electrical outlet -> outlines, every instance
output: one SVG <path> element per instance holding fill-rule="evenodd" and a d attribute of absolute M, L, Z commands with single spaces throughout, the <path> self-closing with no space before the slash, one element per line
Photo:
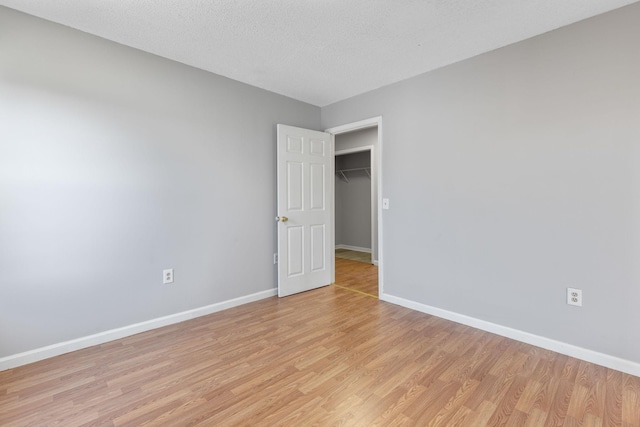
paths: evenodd
<path fill-rule="evenodd" d="M 274 253 L 273 256 L 273 264 L 278 264 L 278 253 Z"/>
<path fill-rule="evenodd" d="M 163 271 L 163 284 L 173 283 L 174 281 L 174 274 L 173 269 L 166 269 L 164 270 Z"/>
<path fill-rule="evenodd" d="M 571 288 L 567 288 L 567 304 L 577 306 L 582 306 L 582 290 L 580 289 Z"/>
<path fill-rule="evenodd" d="M 383 198 L 382 201 L 382 209 L 387 210 L 389 209 L 390 202 L 388 198 Z"/>

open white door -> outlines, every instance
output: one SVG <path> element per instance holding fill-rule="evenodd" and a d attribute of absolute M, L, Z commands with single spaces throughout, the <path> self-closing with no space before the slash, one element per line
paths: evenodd
<path fill-rule="evenodd" d="M 326 133 L 278 124 L 277 129 L 277 167 L 278 247 L 278 295 L 281 297 L 329 285 L 333 279 L 333 243 L 334 235 L 332 218 L 333 210 L 333 135 Z"/>

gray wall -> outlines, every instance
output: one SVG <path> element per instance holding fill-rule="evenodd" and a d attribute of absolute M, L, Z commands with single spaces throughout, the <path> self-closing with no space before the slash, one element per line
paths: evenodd
<path fill-rule="evenodd" d="M 321 109 L 324 129 L 376 116 L 383 115 L 383 197 L 390 197 L 390 210 L 384 212 L 384 289 L 386 293 L 640 363 L 640 166 L 640 24 L 639 3 Z M 565 305 L 567 286 L 583 289 L 584 306 L 580 308 Z"/>
<path fill-rule="evenodd" d="M 335 211 L 336 245 L 344 245 L 365 248 L 371 250 L 372 234 L 371 226 L 372 222 L 371 199 L 372 195 L 371 190 L 372 181 L 365 171 L 353 171 L 345 173 L 349 183 L 337 175 L 335 181 L 335 195 L 336 207 Z M 370 152 L 366 151 L 336 156 L 336 169 L 350 169 L 366 167 L 370 169 Z"/>
<path fill-rule="evenodd" d="M 275 123 L 319 129 L 320 113 L 318 108 L 0 7 L 0 272 L 0 357 L 274 288 L 276 284 L 272 254 L 275 249 Z M 161 275 L 164 268 L 175 268 L 175 284 L 162 286 Z"/>
<path fill-rule="evenodd" d="M 378 127 L 373 127 L 335 135 L 335 150 L 337 151 L 368 146 L 374 146 L 371 156 L 371 163 L 373 166 L 371 172 L 371 180 L 369 184 L 373 183 L 373 205 L 374 209 L 373 222 L 373 237 L 372 260 L 378 261 L 378 208 L 377 204 L 378 196 L 378 186 L 377 181 L 378 177 L 377 166 L 378 134 Z"/>

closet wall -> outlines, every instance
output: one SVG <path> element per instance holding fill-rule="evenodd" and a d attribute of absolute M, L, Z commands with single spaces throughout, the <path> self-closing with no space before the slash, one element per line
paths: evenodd
<path fill-rule="evenodd" d="M 371 249 L 371 180 L 369 176 L 371 163 L 370 158 L 370 151 L 360 152 L 336 156 L 336 164 L 335 197 L 336 213 L 335 217 L 336 231 L 336 246 L 340 247 L 342 245 L 350 247 Z"/>

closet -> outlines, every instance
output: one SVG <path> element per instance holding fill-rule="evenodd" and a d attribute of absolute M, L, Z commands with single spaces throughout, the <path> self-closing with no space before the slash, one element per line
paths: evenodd
<path fill-rule="evenodd" d="M 372 248 L 372 192 L 371 169 L 371 150 L 365 150 L 341 155 L 337 153 L 335 159 L 335 238 L 336 248 L 341 248 L 367 252 L 371 252 Z"/>

